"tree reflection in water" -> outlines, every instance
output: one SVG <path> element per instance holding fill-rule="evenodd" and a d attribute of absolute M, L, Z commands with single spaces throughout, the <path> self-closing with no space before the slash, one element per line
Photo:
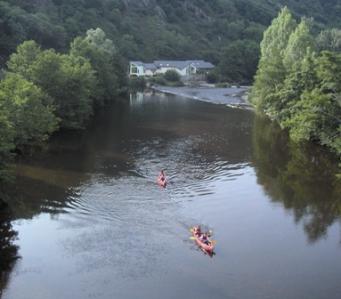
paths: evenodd
<path fill-rule="evenodd" d="M 310 144 L 295 144 L 291 142 L 286 133 L 282 131 L 279 126 L 265 118 L 258 116 L 255 120 L 253 131 L 253 160 L 257 174 L 258 179 L 258 183 L 262 185 L 272 201 L 282 203 L 285 208 L 293 211 L 296 223 L 302 223 L 308 238 L 309 242 L 313 243 L 327 234 L 328 229 L 332 224 L 341 219 L 341 179 L 338 179 L 336 175 L 339 170 L 337 159 L 330 154 L 323 148 Z"/>
<path fill-rule="evenodd" d="M 0 298 L 8 282 L 9 276 L 18 257 L 18 247 L 15 245 L 13 243 L 17 236 L 17 232 L 13 230 L 11 223 L 12 218 L 8 207 L 3 203 L 0 198 L 0 274 Z"/>

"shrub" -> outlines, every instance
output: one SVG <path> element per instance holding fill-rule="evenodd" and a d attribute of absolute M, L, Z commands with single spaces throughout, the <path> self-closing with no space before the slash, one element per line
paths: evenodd
<path fill-rule="evenodd" d="M 169 70 L 164 74 L 164 78 L 168 81 L 172 82 L 176 82 L 180 81 L 180 76 L 178 72 L 174 70 Z"/>

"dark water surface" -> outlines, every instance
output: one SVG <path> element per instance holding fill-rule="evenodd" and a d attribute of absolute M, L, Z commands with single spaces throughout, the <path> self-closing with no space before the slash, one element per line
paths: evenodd
<path fill-rule="evenodd" d="M 12 216 L 0 216 L 1 238 L 6 241 L 5 233 L 18 233 L 18 239 L 8 247 L 22 257 L 4 272 L 1 279 L 2 299 L 52 299 L 121 298 L 125 299 L 218 298 L 258 299 L 262 298 L 341 299 L 341 187 L 335 176 L 337 163 L 319 148 L 307 145 L 298 147 L 288 142 L 287 136 L 274 125 L 255 116 L 253 112 L 159 94 L 140 94 L 131 97 L 130 102 L 118 104 L 99 114 L 91 128 L 83 133 L 65 133 L 53 138 L 48 151 L 17 163 L 18 178 L 11 202 Z M 200 252 L 189 238 L 189 227 L 199 223 L 214 231 L 214 237 L 217 241 L 216 255 L 211 258 Z M 154 183 L 161 168 L 166 170 L 170 183 L 167 189 L 161 189 Z"/>

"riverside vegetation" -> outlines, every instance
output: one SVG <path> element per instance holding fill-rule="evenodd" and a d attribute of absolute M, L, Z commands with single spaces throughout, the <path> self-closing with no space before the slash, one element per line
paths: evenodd
<path fill-rule="evenodd" d="M 256 107 L 278 122 L 281 126 L 289 131 L 291 138 L 295 141 L 315 141 L 330 148 L 341 157 L 341 30 L 336 29 L 324 30 L 315 37 L 312 33 L 313 21 L 303 17 L 298 24 L 287 7 L 283 8 L 276 19 L 274 19 L 270 27 L 265 31 L 261 46 L 261 55 L 257 72 L 252 90 L 251 99 Z"/>
<path fill-rule="evenodd" d="M 126 83 L 124 68 L 124 64 L 113 43 L 101 29 L 90 29 L 84 37 L 77 37 L 72 43 L 68 53 L 58 53 L 53 49 L 43 50 L 35 41 L 26 41 L 17 47 L 17 51 L 11 55 L 7 63 L 7 68 L 0 83 L 0 170 L 0 177 L 5 178 L 4 167 L 13 150 L 21 152 L 41 145 L 52 133 L 60 128 L 69 129 L 83 129 L 95 108 L 112 99 L 125 89 Z"/>

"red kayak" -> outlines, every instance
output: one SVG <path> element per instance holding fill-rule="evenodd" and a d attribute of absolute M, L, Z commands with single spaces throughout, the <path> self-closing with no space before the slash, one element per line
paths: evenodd
<path fill-rule="evenodd" d="M 160 177 L 157 179 L 158 186 L 159 184 L 160 186 L 165 188 L 167 184 L 167 181 L 164 177 L 163 181 Z"/>
<path fill-rule="evenodd" d="M 214 245 L 212 241 L 211 240 L 210 244 L 207 244 L 201 241 L 197 235 L 195 234 L 193 229 L 191 229 L 192 234 L 197 245 L 205 252 L 209 254 L 212 254 L 214 249 Z"/>

